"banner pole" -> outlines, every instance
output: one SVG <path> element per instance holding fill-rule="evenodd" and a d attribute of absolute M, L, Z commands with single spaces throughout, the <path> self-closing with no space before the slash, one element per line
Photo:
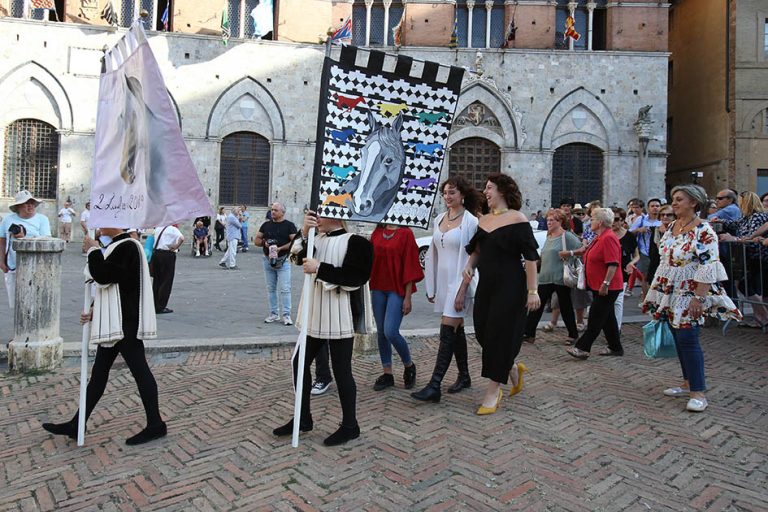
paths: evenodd
<path fill-rule="evenodd" d="M 77 446 L 84 446 L 84 441 L 86 417 L 86 400 L 87 378 L 88 354 L 88 347 L 90 335 L 90 321 L 83 325 L 81 347 L 80 389 L 79 402 L 78 423 Z M 84 298 L 83 313 L 88 314 L 90 310 L 91 296 L 91 287 L 89 282 L 86 282 L 84 288 Z"/>
<path fill-rule="evenodd" d="M 299 430 L 301 417 L 302 395 L 305 362 L 306 342 L 310 312 L 311 281 L 312 279 L 310 274 L 305 274 L 302 295 L 302 303 L 301 328 L 298 340 L 298 360 L 295 393 L 294 416 L 292 439 L 292 447 L 298 447 Z M 307 259 L 312 258 L 314 250 L 315 227 L 309 229 L 307 247 Z"/>

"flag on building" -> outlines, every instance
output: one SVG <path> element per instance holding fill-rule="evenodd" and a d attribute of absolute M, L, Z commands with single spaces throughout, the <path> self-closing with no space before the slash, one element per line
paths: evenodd
<path fill-rule="evenodd" d="M 331 41 L 335 43 L 344 43 L 348 44 L 351 43 L 352 37 L 352 20 L 350 15 L 344 22 L 339 29 L 334 32 L 331 37 Z"/>
<path fill-rule="evenodd" d="M 93 172 L 91 183 L 91 206 L 90 227 L 144 228 L 183 222 L 201 216 L 212 216 L 213 212 L 188 151 L 180 130 L 179 121 L 158 66 L 140 22 L 135 22 L 126 35 L 111 49 L 104 54 L 104 69 L 100 78 L 98 105 L 96 120 Z"/>
<path fill-rule="evenodd" d="M 228 7 L 225 2 L 222 12 L 221 21 L 221 31 L 222 43 L 226 46 L 231 35 L 230 26 L 228 16 Z"/>
<path fill-rule="evenodd" d="M 575 29 L 575 21 L 573 17 L 567 16 L 565 23 L 565 29 L 563 38 L 564 42 L 570 37 L 573 41 L 577 41 L 580 39 L 580 35 Z"/>
<path fill-rule="evenodd" d="M 31 0 L 32 8 L 35 9 L 44 9 L 55 10 L 55 5 L 53 0 Z"/>
<path fill-rule="evenodd" d="M 166 6 L 166 7 L 162 15 L 161 20 L 162 23 L 165 31 L 169 31 L 169 11 L 170 1 Z"/>
<path fill-rule="evenodd" d="M 458 46 L 458 19 L 459 18 L 455 17 L 454 24 L 453 32 L 452 32 L 449 44 L 449 48 L 457 48 Z"/>
<path fill-rule="evenodd" d="M 258 4 L 252 10 L 250 14 L 253 21 L 254 28 L 253 31 L 253 38 L 260 39 L 273 31 L 274 19 L 272 0 L 260 0 Z"/>
<path fill-rule="evenodd" d="M 116 10 L 112 1 L 112 0 L 108 1 L 103 10 L 100 17 L 106 21 L 109 25 L 113 26 L 117 26 L 119 22 Z"/>
<path fill-rule="evenodd" d="M 405 20 L 405 10 L 403 10 L 403 13 L 397 25 L 392 29 L 394 46 L 399 47 L 403 44 L 402 43 L 403 28 Z"/>
<path fill-rule="evenodd" d="M 382 52 L 363 50 L 353 46 L 342 46 L 339 62 L 326 57 L 323 68 L 318 116 L 315 159 L 310 208 L 321 216 L 354 221 L 427 228 L 431 219 L 443 162 L 447 152 L 447 142 L 457 105 L 464 72 L 463 68 L 451 66 L 446 73 L 441 73 L 441 64 L 425 61 L 418 77 L 412 75 L 414 59 L 404 55 L 388 55 Z M 383 71 L 385 58 L 394 58 L 394 71 Z M 367 63 L 359 64 L 358 53 L 367 53 Z"/>

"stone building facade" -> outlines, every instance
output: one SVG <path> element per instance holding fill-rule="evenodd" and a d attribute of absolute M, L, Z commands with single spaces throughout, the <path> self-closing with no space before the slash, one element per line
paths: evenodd
<path fill-rule="evenodd" d="M 177 112 L 182 132 L 212 206 L 247 202 L 254 213 L 252 224 L 259 224 L 270 200 L 286 203 L 289 218 L 298 221 L 309 199 L 321 67 L 325 49 L 316 42 L 348 16 L 355 15 L 355 38 L 367 37 L 370 46 L 381 46 L 383 30 L 403 20 L 403 46 L 382 48 L 419 59 L 467 68 L 443 174 L 462 173 L 482 186 L 488 172 L 503 171 L 518 179 L 524 194 L 526 214 L 547 207 L 567 195 L 581 202 L 600 198 L 607 204 L 624 204 L 628 198 L 660 196 L 665 190 L 667 97 L 666 4 L 655 2 L 562 2 L 558 0 L 365 2 L 306 0 L 276 3 L 274 41 L 234 37 L 224 46 L 219 35 L 220 2 L 179 0 L 173 2 L 172 31 L 149 31 L 149 39 Z M 0 111 L 1 210 L 5 211 L 18 185 L 29 186 L 31 171 L 47 193 L 44 211 L 55 222 L 55 211 L 69 198 L 79 211 L 88 198 L 102 48 L 114 45 L 126 29 L 106 26 L 91 13 L 105 2 L 65 1 L 57 14 L 63 23 L 37 21 L 11 16 L 0 18 L 0 94 L 5 106 Z M 571 51 L 563 42 L 557 20 L 572 11 L 584 34 Z M 14 0 L 0 0 L 0 13 L 14 13 Z M 240 14 L 255 1 L 230 0 Z M 401 8 L 397 19 L 379 15 L 391 8 Z M 459 48 L 448 47 L 453 32 L 458 31 Z M 246 25 L 242 17 L 230 17 L 232 24 Z M 501 39 L 508 48 L 490 47 Z M 507 38 L 514 27 L 515 40 Z"/>

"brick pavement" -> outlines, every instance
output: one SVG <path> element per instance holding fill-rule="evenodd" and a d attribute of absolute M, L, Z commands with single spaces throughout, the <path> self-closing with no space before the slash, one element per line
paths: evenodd
<path fill-rule="evenodd" d="M 376 357 L 357 357 L 354 363 L 362 437 L 340 448 L 325 448 L 321 440 L 336 427 L 340 412 L 335 390 L 313 400 L 314 431 L 303 435 L 299 449 L 292 449 L 288 439 L 275 439 L 270 431 L 292 413 L 288 348 L 154 355 L 151 362 L 160 385 L 162 410 L 169 424 L 169 437 L 141 447 L 126 447 L 123 440 L 142 426 L 142 408 L 129 373 L 120 365 L 89 425 L 85 447 L 78 449 L 73 441 L 51 437 L 40 428 L 40 422 L 70 417 L 77 398 L 77 369 L 70 366 L 50 375 L 0 376 L 0 510 L 249 510 L 573 510 L 768 510 L 767 377 L 768 339 L 760 332 L 734 327 L 726 339 L 713 329 L 704 330 L 710 406 L 704 415 L 684 412 L 685 400 L 661 397 L 662 387 L 678 382 L 677 360 L 648 361 L 641 355 L 639 325 L 625 328 L 626 357 L 575 361 L 562 351 L 563 330 L 541 335 L 537 344 L 524 346 L 521 358 L 531 369 L 524 392 L 512 399 L 505 397 L 499 413 L 483 418 L 473 415 L 481 393 L 478 346 L 472 342 L 470 352 L 475 388 L 457 395 L 446 395 L 439 405 L 415 403 L 401 386 L 378 394 L 370 389 L 379 369 Z M 434 338 L 412 342 L 421 385 L 427 382 L 438 343 Z M 445 380 L 452 382 L 456 371 L 452 368 Z"/>

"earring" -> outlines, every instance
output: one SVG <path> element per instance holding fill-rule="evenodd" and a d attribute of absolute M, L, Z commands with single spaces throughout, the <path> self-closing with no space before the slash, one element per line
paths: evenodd
<path fill-rule="evenodd" d="M 461 204 L 464 205 L 464 198 L 461 199 Z"/>

